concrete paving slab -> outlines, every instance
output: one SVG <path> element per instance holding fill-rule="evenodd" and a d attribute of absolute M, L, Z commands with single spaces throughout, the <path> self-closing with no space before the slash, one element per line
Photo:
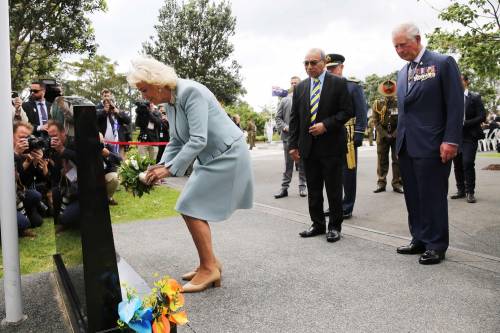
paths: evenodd
<path fill-rule="evenodd" d="M 478 200 L 476 204 L 469 204 L 464 200 L 449 200 L 450 245 L 457 248 L 490 255 L 500 257 L 500 171 L 482 170 L 489 164 L 500 164 L 500 158 L 491 157 L 484 153 L 478 153 L 476 160 L 476 196 Z M 364 146 L 359 148 L 358 161 L 357 196 L 352 219 L 348 220 L 346 224 L 363 227 L 404 237 L 409 237 L 406 208 L 403 195 L 393 192 L 390 183 L 392 175 L 389 171 L 387 192 L 372 193 L 376 186 L 377 177 L 376 172 L 376 146 Z M 255 202 L 271 206 L 291 210 L 301 213 L 307 213 L 307 199 L 299 197 L 297 176 L 295 172 L 290 185 L 289 197 L 275 200 L 273 194 L 279 192 L 284 165 L 282 149 L 280 145 L 267 145 L 265 149 L 252 150 L 253 165 L 256 183 Z M 449 179 L 450 195 L 456 191 L 453 169 Z"/>
<path fill-rule="evenodd" d="M 63 306 L 57 290 L 57 282 L 53 273 L 40 273 L 22 276 L 22 289 L 24 308 L 24 312 L 27 316 L 27 319 L 15 326 L 0 327 L 0 332 L 4 333 L 39 333 L 43 332 L 52 333 L 67 333 L 71 331 L 68 318 L 63 310 Z M 0 312 L 5 319 L 5 305 L 3 296 L 0 299 Z M 0 286 L 0 296 L 4 294 L 4 284 L 2 278 Z"/>
<path fill-rule="evenodd" d="M 304 240 L 297 235 L 304 227 L 304 223 L 255 210 L 237 212 L 229 221 L 211 224 L 216 252 L 224 265 L 222 287 L 209 290 L 203 293 L 187 295 L 187 308 L 193 328 L 198 332 L 409 332 L 417 331 L 440 332 L 496 332 L 500 327 L 500 274 L 461 263 L 453 254 L 441 265 L 430 267 L 419 265 L 416 256 L 397 255 L 393 246 L 352 236 L 348 234 L 339 242 L 330 245 L 322 236 Z M 179 217 L 166 220 L 114 225 L 115 239 L 119 253 L 152 285 L 155 273 L 170 273 L 175 279 L 197 265 L 195 250 L 185 226 Z M 190 332 L 183 327 L 182 332 Z"/>

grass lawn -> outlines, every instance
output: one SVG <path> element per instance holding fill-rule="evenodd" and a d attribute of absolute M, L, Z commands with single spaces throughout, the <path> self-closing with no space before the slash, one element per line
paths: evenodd
<path fill-rule="evenodd" d="M 163 186 L 154 188 L 156 189 L 149 194 L 145 194 L 142 198 L 134 197 L 129 193 L 123 190 L 116 193 L 114 197 L 119 204 L 116 206 L 110 206 L 110 211 L 112 223 L 123 223 L 141 220 L 147 220 L 164 218 L 178 215 L 174 209 L 175 203 L 179 195 L 179 191 Z M 29 274 L 39 272 L 52 271 L 52 256 L 56 251 L 56 237 L 54 231 L 54 225 L 52 219 L 45 219 L 42 226 L 33 230 L 37 235 L 35 239 L 25 238 L 19 238 L 20 262 L 21 274 Z M 79 242 L 78 231 L 74 230 L 69 230 L 64 232 L 64 237 L 57 235 L 57 242 L 59 247 L 64 249 L 66 264 L 77 263 L 81 261 L 79 248 L 74 245 Z M 3 278 L 3 260 L 0 247 L 0 278 Z"/>
<path fill-rule="evenodd" d="M 483 157 L 493 157 L 500 158 L 500 153 L 490 152 L 492 153 L 481 153 L 476 156 Z"/>

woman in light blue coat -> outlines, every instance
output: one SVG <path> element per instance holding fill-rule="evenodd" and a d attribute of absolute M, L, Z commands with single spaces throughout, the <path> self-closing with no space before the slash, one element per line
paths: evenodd
<path fill-rule="evenodd" d="M 220 286 L 221 274 L 221 266 L 214 254 L 212 245 L 210 228 L 208 223 L 227 219 L 237 209 L 247 209 L 252 207 L 253 197 L 253 179 L 250 158 L 242 131 L 231 121 L 209 89 L 197 82 L 178 78 L 173 68 L 148 57 L 141 57 L 133 61 L 133 69 L 127 77 L 129 84 L 139 90 L 144 98 L 155 104 L 164 104 L 170 124 L 170 142 L 165 149 L 160 163 L 149 170 L 146 176 L 147 183 L 154 183 L 163 178 L 173 176 L 183 176 L 191 163 L 195 160 L 193 171 L 182 192 L 176 205 L 176 210 L 180 212 L 191 234 L 199 255 L 200 265 L 193 271 L 184 275 L 183 279 L 191 281 L 183 286 L 184 292 L 198 292 L 212 286 Z"/>

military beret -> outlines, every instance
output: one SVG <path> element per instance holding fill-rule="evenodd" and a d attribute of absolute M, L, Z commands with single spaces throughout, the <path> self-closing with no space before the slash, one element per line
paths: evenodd
<path fill-rule="evenodd" d="M 345 61 L 345 57 L 339 54 L 329 54 L 325 56 L 326 63 L 326 67 L 329 67 L 336 66 L 343 63 Z"/>

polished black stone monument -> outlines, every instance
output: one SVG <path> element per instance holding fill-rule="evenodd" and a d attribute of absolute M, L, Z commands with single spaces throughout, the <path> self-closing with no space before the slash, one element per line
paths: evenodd
<path fill-rule="evenodd" d="M 57 253 L 54 257 L 59 284 L 62 288 L 64 301 L 70 315 L 73 329 L 78 332 L 96 332 L 112 329 L 116 327 L 118 303 L 122 300 L 118 270 L 104 177 L 103 163 L 101 155 L 102 148 L 99 141 L 97 126 L 95 106 L 86 102 L 73 106 L 74 114 L 76 151 L 78 156 L 77 165 L 77 177 L 79 192 L 79 201 L 81 213 L 78 230 L 66 231 L 56 235 L 56 243 Z"/>

